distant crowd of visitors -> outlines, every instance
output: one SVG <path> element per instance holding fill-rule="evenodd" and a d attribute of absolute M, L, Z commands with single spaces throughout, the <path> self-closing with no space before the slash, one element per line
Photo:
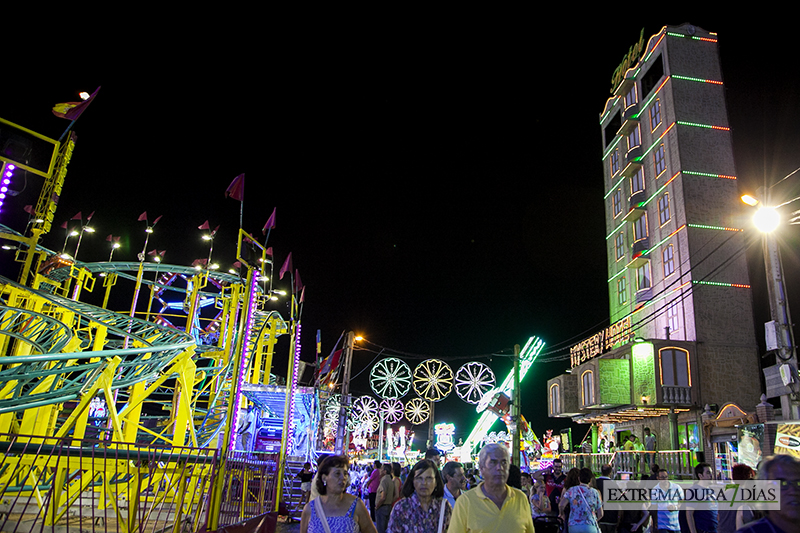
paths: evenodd
<path fill-rule="evenodd" d="M 667 532 L 722 533 L 737 531 L 748 533 L 788 533 L 800 530 L 800 461 L 789 455 L 771 456 L 762 461 L 756 478 L 780 481 L 781 509 L 761 513 L 750 509 L 728 510 L 711 506 L 701 509 L 681 509 L 667 502 L 631 510 L 605 510 L 601 492 L 605 482 L 615 478 L 613 465 L 604 465 L 598 478 L 587 468 L 574 468 L 564 474 L 562 461 L 556 459 L 550 467 L 528 474 L 511 463 L 508 449 L 503 445 L 489 444 L 480 451 L 477 470 L 465 470 L 459 462 L 447 462 L 440 472 L 438 451 L 432 450 L 410 470 L 395 463 L 374 462 L 371 468 L 351 467 L 346 456 L 329 456 L 321 462 L 307 496 L 305 481 L 310 472 L 310 463 L 302 470 L 303 496 L 312 498 L 304 507 L 301 518 L 301 533 L 387 533 L 458 533 L 560 531 L 572 533 L 663 533 Z M 646 479 L 657 480 L 664 491 L 681 492 L 681 488 L 670 480 L 669 472 L 653 464 L 653 475 Z M 702 462 L 693 469 L 698 483 L 713 479 L 712 466 Z M 744 480 L 756 477 L 755 471 L 744 465 L 734 465 L 733 480 Z"/>

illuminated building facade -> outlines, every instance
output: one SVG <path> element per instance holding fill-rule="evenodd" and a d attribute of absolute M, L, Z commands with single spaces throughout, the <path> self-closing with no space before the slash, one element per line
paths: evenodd
<path fill-rule="evenodd" d="M 572 417 L 579 422 L 611 422 L 642 437 L 641 425 L 655 429 L 661 450 L 691 441 L 691 432 L 701 433 L 703 406 L 733 402 L 752 412 L 760 397 L 758 355 L 742 225 L 738 219 L 740 205 L 716 35 L 687 24 L 663 29 L 646 41 L 643 35 L 614 74 L 611 93 L 600 116 L 611 327 L 572 347 L 572 371 L 550 380 L 548 395 L 550 416 Z"/>

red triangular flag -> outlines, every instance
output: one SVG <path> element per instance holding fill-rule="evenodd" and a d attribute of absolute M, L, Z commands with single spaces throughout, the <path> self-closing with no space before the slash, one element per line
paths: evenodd
<path fill-rule="evenodd" d="M 32 215 L 36 212 L 35 211 L 32 205 L 27 205 L 22 209 L 27 213 L 28 213 Z"/>
<path fill-rule="evenodd" d="M 295 270 L 295 293 L 300 292 L 303 288 L 299 273 L 299 270 Z"/>
<path fill-rule="evenodd" d="M 265 250 L 265 255 L 270 256 L 268 257 L 273 257 L 273 251 L 272 247 L 270 247 Z"/>
<path fill-rule="evenodd" d="M 70 220 L 82 220 L 82 214 L 83 213 L 79 212 L 77 214 L 73 216 Z"/>
<path fill-rule="evenodd" d="M 203 230 L 211 229 L 210 228 L 209 223 L 207 219 L 202 225 L 198 226 L 198 229 Z"/>
<path fill-rule="evenodd" d="M 67 229 L 68 221 L 65 221 L 60 227 L 63 229 Z"/>
<path fill-rule="evenodd" d="M 267 230 L 270 229 L 274 229 L 276 226 L 276 208 L 274 208 L 273 211 L 262 230 L 262 234 L 265 235 Z"/>
<path fill-rule="evenodd" d="M 219 225 L 214 228 L 215 229 L 211 232 L 211 236 L 214 237 L 218 230 L 220 226 L 221 225 Z"/>
<path fill-rule="evenodd" d="M 235 177 L 228 187 L 225 192 L 225 197 L 230 197 L 241 202 L 243 201 L 244 183 L 245 174 L 241 174 Z"/>
<path fill-rule="evenodd" d="M 106 241 L 111 242 L 113 237 L 112 234 L 110 234 L 106 237 Z"/>
<path fill-rule="evenodd" d="M 138 221 L 147 221 L 147 212 L 145 211 L 138 217 Z"/>
<path fill-rule="evenodd" d="M 87 218 L 87 222 L 90 221 L 93 216 L 95 212 L 96 211 L 94 211 L 90 213 Z"/>
<path fill-rule="evenodd" d="M 80 102 L 69 102 L 56 104 L 52 109 L 53 114 L 59 117 L 74 121 L 80 116 L 91 103 L 101 88 L 99 86 L 92 95 L 87 99 Z"/>
<path fill-rule="evenodd" d="M 279 279 L 283 279 L 284 274 L 288 271 L 290 272 L 292 269 L 292 255 L 290 251 L 279 273 Z"/>
<path fill-rule="evenodd" d="M 163 216 L 164 215 L 161 215 L 157 217 L 152 224 L 152 226 L 151 227 L 156 225 L 158 222 Z"/>

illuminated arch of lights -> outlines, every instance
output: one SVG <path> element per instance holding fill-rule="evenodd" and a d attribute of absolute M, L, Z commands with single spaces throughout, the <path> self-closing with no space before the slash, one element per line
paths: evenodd
<path fill-rule="evenodd" d="M 411 370 L 407 363 L 397 358 L 385 358 L 373 366 L 370 372 L 370 384 L 373 391 L 376 395 L 383 399 L 398 399 L 404 397 L 410 390 L 412 379 L 412 375 Z"/>
<path fill-rule="evenodd" d="M 405 415 L 407 420 L 414 425 L 418 425 L 427 421 L 430 415 L 430 407 L 426 401 L 420 398 L 415 398 L 406 403 L 405 408 Z"/>
<path fill-rule="evenodd" d="M 442 400 L 448 396 L 452 390 L 453 384 L 453 373 L 451 367 L 444 362 L 438 359 L 428 359 L 419 364 L 415 369 L 413 375 L 413 386 L 416 393 L 422 398 L 429 401 L 438 402 Z"/>
<path fill-rule="evenodd" d="M 456 373 L 455 378 L 455 386 L 456 392 L 461 399 L 472 404 L 477 404 L 486 392 L 495 387 L 495 376 L 493 372 L 487 365 L 477 362 L 470 362 L 461 366 Z"/>

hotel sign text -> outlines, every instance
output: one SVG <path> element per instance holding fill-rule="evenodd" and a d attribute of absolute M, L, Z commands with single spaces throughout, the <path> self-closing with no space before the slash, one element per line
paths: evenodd
<path fill-rule="evenodd" d="M 570 348 L 571 369 L 609 350 L 615 346 L 628 341 L 633 336 L 633 332 L 631 328 L 631 317 L 629 316 L 588 338 Z"/>
<path fill-rule="evenodd" d="M 639 40 L 636 44 L 631 46 L 628 53 L 624 57 L 619 66 L 615 70 L 611 82 L 611 92 L 613 95 L 617 87 L 622 80 L 626 71 L 637 63 L 644 47 L 644 28 L 642 28 Z"/>

